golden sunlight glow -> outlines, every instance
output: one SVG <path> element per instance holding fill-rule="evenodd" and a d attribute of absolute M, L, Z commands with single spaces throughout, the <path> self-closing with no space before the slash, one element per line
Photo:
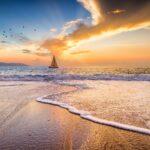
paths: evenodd
<path fill-rule="evenodd" d="M 67 41 L 67 46 L 69 47 L 73 47 L 75 44 L 75 42 L 71 40 Z"/>
<path fill-rule="evenodd" d="M 116 14 L 124 13 L 126 10 L 118 9 L 114 9 L 116 10 L 111 11 L 111 13 Z"/>
<path fill-rule="evenodd" d="M 146 40 L 150 38 L 150 32 L 149 28 L 150 24 L 150 18 L 149 13 L 150 3 L 141 7 L 141 9 L 129 8 L 118 6 L 106 9 L 104 4 L 100 1 L 94 0 L 76 0 L 90 13 L 87 17 L 91 19 L 88 19 L 83 17 L 81 13 L 75 20 L 74 17 L 69 20 L 64 20 L 60 9 L 56 9 L 56 13 L 59 16 L 50 23 L 54 25 L 49 28 L 42 34 L 49 34 L 43 38 L 39 33 L 40 41 L 32 40 L 29 38 L 24 42 L 19 40 L 15 42 L 14 41 L 10 42 L 5 39 L 5 41 L 0 41 L 0 61 L 25 62 L 23 63 L 39 65 L 43 64 L 48 65 L 50 61 L 50 53 L 54 55 L 62 64 L 72 64 L 77 65 L 77 63 L 81 64 L 99 64 L 103 62 L 110 62 L 112 63 L 117 62 L 124 63 L 124 61 L 147 62 L 150 64 L 150 51 L 147 50 L 150 49 L 150 45 L 148 40 Z M 116 38 L 116 36 L 122 34 L 121 38 Z"/>

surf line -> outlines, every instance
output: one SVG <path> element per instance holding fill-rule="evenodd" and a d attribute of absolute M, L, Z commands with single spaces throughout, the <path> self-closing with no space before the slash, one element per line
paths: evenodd
<path fill-rule="evenodd" d="M 66 109 L 70 112 L 74 114 L 79 115 L 80 117 L 93 122 L 105 125 L 110 126 L 117 128 L 126 130 L 136 132 L 145 134 L 150 135 L 150 130 L 148 129 L 143 128 L 130 125 L 120 123 L 112 121 L 104 120 L 105 119 L 100 119 L 91 115 L 90 113 L 85 111 L 79 110 L 74 107 L 62 102 L 55 101 L 51 99 L 45 98 L 48 96 L 44 96 L 42 97 L 38 97 L 36 100 L 39 102 L 55 105 Z"/>
<path fill-rule="evenodd" d="M 80 117 L 93 122 L 105 125 L 110 126 L 117 128 L 126 130 L 140 133 L 150 135 L 150 130 L 148 129 L 143 128 L 130 125 L 120 123 L 112 121 L 104 120 L 105 119 L 100 119 L 91 115 L 90 113 L 85 111 L 79 110 L 74 107 L 62 102 L 55 101 L 51 99 L 45 98 L 48 96 L 41 96 L 43 97 L 38 97 L 36 100 L 39 102 L 55 105 L 66 109 L 70 112 L 74 114 L 79 115 Z"/>
<path fill-rule="evenodd" d="M 121 129 L 129 131 L 131 131 L 148 135 L 150 135 L 150 130 L 145 128 L 137 127 L 132 125 L 124 124 L 112 121 L 107 121 L 109 120 L 102 119 L 92 116 L 89 112 L 81 110 L 79 110 L 76 108 L 66 103 L 57 101 L 55 100 L 54 99 L 55 96 L 58 96 L 66 94 L 73 92 L 77 92 L 79 90 L 88 89 L 88 86 L 80 84 L 72 84 L 56 82 L 55 84 L 70 86 L 75 87 L 75 89 L 69 91 L 61 92 L 54 94 L 42 96 L 37 98 L 36 101 L 43 103 L 45 103 L 61 107 L 62 108 L 66 109 L 71 113 L 78 115 L 82 118 L 93 122 L 96 123 L 105 125 Z M 47 98 L 48 97 L 50 98 Z"/>

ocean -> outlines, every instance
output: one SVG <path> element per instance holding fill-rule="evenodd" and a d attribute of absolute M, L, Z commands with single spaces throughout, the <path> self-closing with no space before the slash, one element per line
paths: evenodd
<path fill-rule="evenodd" d="M 135 68 L 129 67 L 86 67 L 66 68 L 50 69 L 47 67 L 42 67 L 22 66 L 0 66 L 0 81 L 47 81 L 51 81 L 60 80 L 58 81 L 65 80 L 115 80 L 134 81 L 150 81 L 150 68 L 142 67 L 144 68 L 134 67 Z"/>

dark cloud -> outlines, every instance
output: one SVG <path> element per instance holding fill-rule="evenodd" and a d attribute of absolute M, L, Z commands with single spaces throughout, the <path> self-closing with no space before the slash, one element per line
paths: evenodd
<path fill-rule="evenodd" d="M 25 49 L 23 49 L 22 52 L 28 54 L 32 53 L 31 52 L 31 50 Z"/>
<path fill-rule="evenodd" d="M 130 14 L 135 13 L 141 9 L 145 6 L 150 2 L 149 0 L 95 0 L 97 1 L 97 5 L 98 3 L 102 8 L 104 14 L 107 14 L 107 12 L 117 9 L 119 9 L 126 10 L 127 14 Z"/>
<path fill-rule="evenodd" d="M 9 42 L 2 40 L 4 41 L 0 41 L 0 43 L 7 43 Z"/>
<path fill-rule="evenodd" d="M 39 49 L 35 50 L 38 52 L 33 52 L 32 50 L 26 49 L 22 49 L 22 53 L 27 54 L 35 55 L 43 57 L 50 56 L 50 53 L 48 52 L 39 52 Z"/>

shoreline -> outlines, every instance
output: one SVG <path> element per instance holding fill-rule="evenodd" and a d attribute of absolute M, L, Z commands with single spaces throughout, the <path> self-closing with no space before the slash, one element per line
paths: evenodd
<path fill-rule="evenodd" d="M 71 92 L 71 95 L 78 92 L 72 92 L 77 89 L 71 86 L 54 84 L 53 82 L 48 83 L 26 82 L 0 82 L 0 95 L 1 99 L 0 104 L 0 124 L 5 120 L 7 121 L 0 126 L 0 149 L 31 149 L 35 150 L 48 149 L 60 149 L 64 150 L 69 149 L 88 149 L 130 149 L 128 150 L 137 149 L 146 150 L 150 149 L 150 136 L 129 131 L 123 130 L 109 126 L 104 125 L 95 123 L 80 117 L 79 115 L 72 114 L 65 109 L 55 106 L 37 102 L 35 99 L 41 95 L 45 95 L 50 94 L 52 99 L 56 100 L 54 95 L 59 96 L 60 93 L 65 93 L 69 91 Z"/>
<path fill-rule="evenodd" d="M 75 93 L 76 94 L 78 94 L 78 92 L 83 92 L 90 89 L 90 90 L 92 89 L 82 82 L 82 83 L 79 82 L 78 84 L 73 82 L 74 83 L 69 84 L 66 82 L 58 83 L 60 82 L 48 82 L 50 83 L 40 82 L 36 83 L 37 82 L 25 82 L 19 81 L 21 82 L 9 81 L 2 81 L 0 87 L 0 88 L 5 87 L 7 90 L 7 86 L 8 87 L 12 88 L 16 86 L 16 88 L 28 86 L 33 84 L 33 85 L 35 84 L 35 87 L 38 87 L 38 90 L 41 94 L 39 95 L 42 95 L 43 91 L 45 93 L 49 93 L 48 90 L 49 88 L 53 90 L 54 92 L 51 91 L 51 94 L 47 94 L 43 96 L 37 96 L 35 97 L 36 101 L 42 102 L 59 106 L 60 107 L 67 109 L 71 113 L 79 115 L 82 118 L 92 121 L 96 123 L 103 124 L 114 127 L 141 133 L 150 135 L 150 129 L 145 128 L 138 126 L 137 126 L 134 124 L 130 124 L 124 123 L 117 121 L 112 120 L 98 116 L 97 116 L 94 114 L 90 113 L 90 111 L 86 110 L 86 106 L 85 109 L 85 110 L 81 107 L 75 107 L 77 106 L 67 101 L 62 101 L 62 99 L 59 100 L 59 97 L 60 99 L 62 95 L 67 95 L 71 93 L 71 95 Z M 41 91 L 39 86 L 44 87 L 45 91 L 43 90 Z M 59 87 L 59 88 L 56 93 L 55 87 Z M 36 89 L 32 89 L 34 93 L 35 91 L 36 93 Z M 103 81 L 106 82 L 110 82 L 108 81 Z M 54 89 L 53 87 L 54 85 Z"/>
<path fill-rule="evenodd" d="M 102 119 L 101 117 L 91 114 L 90 111 L 85 111 L 84 109 L 76 107 L 76 105 L 71 105 L 71 103 L 66 102 L 59 100 L 59 98 L 62 94 L 63 95 L 70 93 L 77 93 L 79 91 L 83 91 L 89 88 L 85 83 L 86 82 L 78 83 L 71 83 L 71 84 L 66 82 L 62 83 L 56 82 L 56 84 L 66 86 L 74 87 L 76 89 L 74 89 L 70 91 L 49 95 L 41 96 L 43 97 L 38 97 L 36 100 L 39 102 L 41 102 L 58 106 L 67 110 L 71 113 L 78 115 L 82 118 L 93 122 L 95 123 L 102 124 L 109 126 L 111 126 L 117 128 L 134 132 L 142 133 L 143 134 L 150 135 L 150 129 L 138 126 L 135 125 L 137 124 L 132 124 L 124 123 L 117 121 L 106 119 Z M 57 97 L 55 101 L 55 96 L 58 96 L 58 100 L 57 101 Z M 110 81 L 103 81 L 104 83 Z M 143 83 L 148 83 L 144 81 Z M 124 80 L 123 82 L 125 82 Z"/>
<path fill-rule="evenodd" d="M 92 122 L 108 126 L 114 127 L 116 128 L 125 130 L 135 132 L 144 134 L 149 135 L 150 135 L 150 130 L 145 128 L 137 127 L 132 125 L 124 124 L 117 122 L 107 120 L 98 118 L 92 115 L 88 112 L 80 110 L 79 110 L 76 108 L 72 106 L 70 106 L 67 104 L 60 102 L 51 100 L 45 97 L 50 96 L 48 95 L 46 96 L 39 97 L 35 100 L 41 103 L 49 104 L 52 105 L 57 106 L 61 108 L 65 109 L 69 112 L 76 115 L 80 116 L 80 117 L 89 121 L 93 121 Z"/>
<path fill-rule="evenodd" d="M 97 124 L 87 120 L 83 119 L 76 115 L 70 113 L 66 110 L 62 108 L 56 106 L 39 103 L 35 101 L 32 101 L 27 105 L 16 115 L 12 118 L 7 126 L 0 131 L 0 149 L 33 149 L 38 150 L 45 149 L 60 149 L 64 150 L 69 149 L 88 149 L 86 150 L 95 149 L 128 149 L 130 150 L 135 149 L 148 150 L 150 147 L 150 136 L 145 135 L 128 131 L 122 130 L 108 126 Z"/>

